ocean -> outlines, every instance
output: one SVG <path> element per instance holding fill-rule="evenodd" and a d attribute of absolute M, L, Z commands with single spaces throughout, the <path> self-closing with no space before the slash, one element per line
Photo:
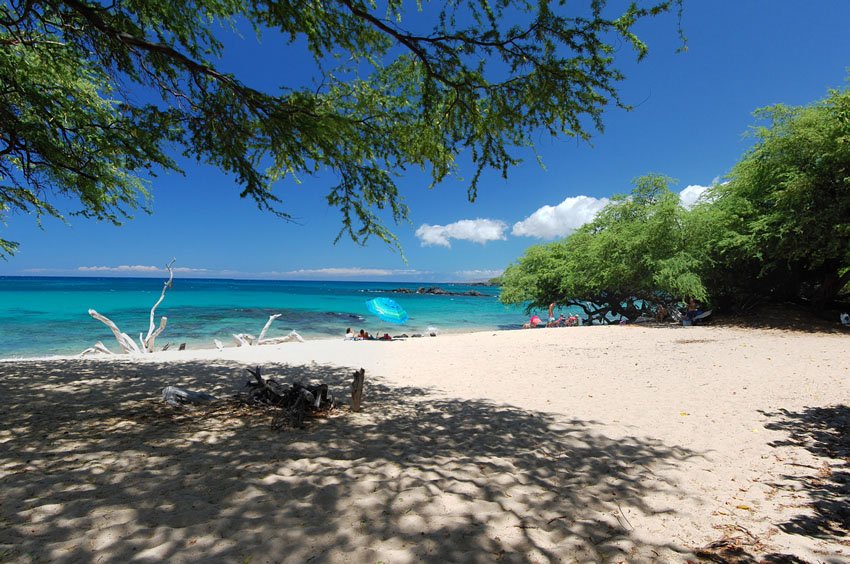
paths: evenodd
<path fill-rule="evenodd" d="M 362 328 L 373 334 L 427 334 L 433 329 L 440 333 L 519 328 L 526 317 L 521 307 L 507 307 L 498 302 L 498 288 L 457 284 L 371 282 L 187 279 L 176 278 L 156 312 L 156 325 L 162 316 L 168 316 L 167 328 L 157 339 L 157 350 L 169 343 L 173 348 L 184 342 L 188 348 L 213 348 L 215 338 L 230 346 L 234 345 L 232 333 L 247 333 L 258 335 L 271 314 L 282 314 L 272 325 L 267 337 L 281 336 L 295 330 L 306 339 L 342 337 L 349 326 L 356 332 Z M 16 277 L 0 277 L 0 359 L 76 354 L 100 341 L 115 352 L 121 352 L 110 329 L 86 313 L 91 308 L 113 320 L 121 330 L 138 341 L 139 332 L 147 335 L 150 309 L 160 295 L 166 278 Z M 404 326 L 383 322 L 367 310 L 365 302 L 374 297 L 392 297 L 408 312 L 410 319 Z M 416 290 L 422 287 L 437 287 L 447 292 L 459 293 L 475 291 L 485 295 L 480 297 L 392 292 L 398 289 Z"/>

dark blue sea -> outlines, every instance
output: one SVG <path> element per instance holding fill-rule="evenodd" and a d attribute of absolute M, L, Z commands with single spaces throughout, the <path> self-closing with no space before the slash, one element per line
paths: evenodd
<path fill-rule="evenodd" d="M 505 307 L 497 301 L 498 288 L 455 284 L 366 282 L 273 281 L 176 278 L 155 314 L 157 325 L 161 316 L 168 316 L 167 327 L 157 340 L 157 346 L 187 344 L 187 348 L 213 348 L 215 338 L 230 346 L 233 333 L 259 334 L 270 314 L 280 313 L 267 336 L 281 336 L 295 329 L 306 339 L 341 337 L 349 326 L 356 331 L 362 328 L 372 333 L 408 334 L 430 332 L 433 328 L 442 333 L 495 329 L 518 328 L 525 318 L 521 307 Z M 91 318 L 86 311 L 91 308 L 113 320 L 121 330 L 137 340 L 140 333 L 147 334 L 150 308 L 160 296 L 165 278 L 0 277 L 0 358 L 10 358 L 76 354 L 100 340 L 113 351 L 121 352 L 110 330 L 102 323 Z M 393 298 L 408 312 L 410 319 L 404 326 L 383 322 L 367 311 L 365 301 L 380 296 Z M 435 286 L 457 294 L 473 290 L 486 295 L 479 297 L 394 293 L 393 289 L 413 289 Z"/>

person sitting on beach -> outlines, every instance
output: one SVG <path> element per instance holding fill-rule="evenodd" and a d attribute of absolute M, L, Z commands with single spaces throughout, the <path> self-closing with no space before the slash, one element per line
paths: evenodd
<path fill-rule="evenodd" d="M 662 322 L 667 318 L 668 313 L 664 305 L 660 304 L 656 310 L 655 314 L 655 318 L 658 323 Z"/>
<path fill-rule="evenodd" d="M 579 324 L 579 320 L 577 315 L 571 315 L 566 321 L 566 326 L 575 326 Z"/>
<path fill-rule="evenodd" d="M 564 325 L 567 321 L 563 314 L 561 314 L 558 319 L 549 320 L 551 321 L 547 324 L 547 327 L 556 327 Z"/>
<path fill-rule="evenodd" d="M 356 337 L 351 328 L 348 328 L 345 334 L 344 339 L 345 340 L 354 340 Z"/>
<path fill-rule="evenodd" d="M 384 334 L 384 335 L 378 338 L 378 340 L 390 341 L 393 338 L 387 333 Z"/>
<path fill-rule="evenodd" d="M 374 337 L 367 332 L 365 330 L 361 329 L 358 335 L 357 340 L 374 340 Z"/>
<path fill-rule="evenodd" d="M 523 323 L 523 328 L 534 328 L 541 324 L 542 322 L 538 315 L 534 314 L 530 319 L 529 321 L 524 324 Z"/>

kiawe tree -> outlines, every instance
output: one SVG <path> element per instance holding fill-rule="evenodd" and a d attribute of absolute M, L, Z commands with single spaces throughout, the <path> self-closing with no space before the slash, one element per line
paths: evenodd
<path fill-rule="evenodd" d="M 617 195 L 595 218 L 561 241 L 530 247 L 518 261 L 508 267 L 502 277 L 501 302 L 508 304 L 525 303 L 528 309 L 544 308 L 550 303 L 581 307 L 591 319 L 604 322 L 612 315 L 634 318 L 641 313 L 649 313 L 654 304 L 676 302 L 688 295 L 702 301 L 708 297 L 702 278 L 705 257 L 701 248 L 694 245 L 690 236 L 688 213 L 681 205 L 678 195 L 669 190 L 670 179 L 659 175 L 648 175 L 635 180 L 635 187 L 629 195 Z"/>
<path fill-rule="evenodd" d="M 717 266 L 710 282 L 714 293 L 734 301 L 751 296 L 766 300 L 804 299 L 819 309 L 826 306 L 850 283 L 850 90 L 832 90 L 825 99 L 805 107 L 773 106 L 757 110 L 756 115 L 767 124 L 753 129 L 757 142 L 735 166 L 726 182 L 713 188 L 708 203 L 695 209 L 705 223 L 715 227 L 705 242 Z"/>
<path fill-rule="evenodd" d="M 381 218 L 387 214 L 397 223 L 408 214 L 397 184 L 397 174 L 409 166 L 427 168 L 434 185 L 455 172 L 457 154 L 468 153 L 475 169 L 468 181 L 468 197 L 474 201 L 482 172 L 491 167 L 505 175 L 537 132 L 586 138 L 594 128 L 602 129 L 602 111 L 609 104 L 625 107 L 616 90 L 622 75 L 613 59 L 617 47 L 626 42 L 641 59 L 648 49 L 632 31 L 637 21 L 681 6 L 681 0 L 639 0 L 613 15 L 605 0 L 595 0 L 577 11 L 562 1 L 459 0 L 412 3 L 393 0 L 380 4 L 362 0 L 313 1 L 159 0 L 10 0 L 0 3 L 0 220 L 14 212 L 59 217 L 70 214 L 117 223 L 150 206 L 146 177 L 178 168 L 176 156 L 181 154 L 215 166 L 236 178 L 242 194 L 263 209 L 289 219 L 281 193 L 272 189 L 275 181 L 331 170 L 335 179 L 326 196 L 328 204 L 341 210 L 342 235 L 361 243 L 373 236 L 396 242 Z M 269 93 L 219 69 L 224 46 L 220 28 L 251 26 L 258 35 L 270 30 L 308 47 L 316 62 L 315 85 L 302 76 Z M 14 253 L 17 243 L 0 238 L 0 257 Z"/>

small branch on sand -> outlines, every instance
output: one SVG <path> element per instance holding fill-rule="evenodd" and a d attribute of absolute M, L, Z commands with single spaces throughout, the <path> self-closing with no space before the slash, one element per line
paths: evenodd
<path fill-rule="evenodd" d="M 280 317 L 282 314 L 274 314 L 269 316 L 268 320 L 257 338 L 248 333 L 231 334 L 236 342 L 238 347 L 244 346 L 271 345 L 292 341 L 304 342 L 304 339 L 294 330 L 285 336 L 266 338 L 265 337 L 273 321 Z"/>
<path fill-rule="evenodd" d="M 105 346 L 102 342 L 98 341 L 95 345 L 84 350 L 78 355 L 81 357 L 91 354 L 106 354 L 111 355 L 115 354 Z"/>
<path fill-rule="evenodd" d="M 162 389 L 162 395 L 165 402 L 174 407 L 179 407 L 185 404 L 197 404 L 208 403 L 217 399 L 216 397 L 205 393 L 188 390 L 174 386 L 168 386 Z"/>

